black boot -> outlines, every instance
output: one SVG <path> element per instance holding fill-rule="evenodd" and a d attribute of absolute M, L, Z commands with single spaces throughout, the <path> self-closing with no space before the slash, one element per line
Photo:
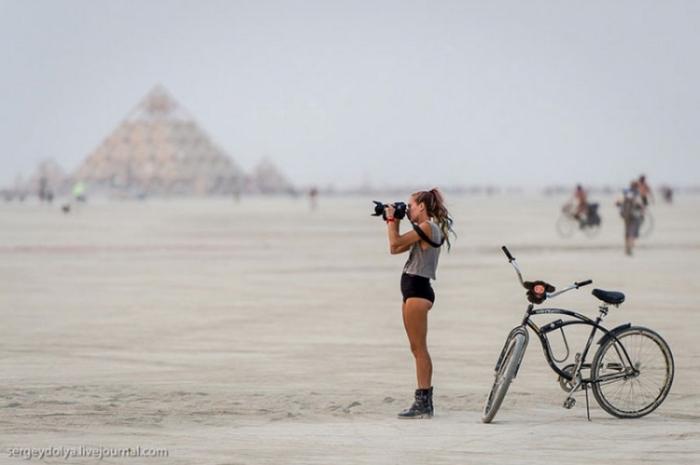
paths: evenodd
<path fill-rule="evenodd" d="M 415 400 L 412 406 L 398 414 L 398 417 L 402 419 L 414 419 L 431 418 L 434 412 L 432 399 L 433 387 L 426 389 L 417 389 L 415 392 Z"/>

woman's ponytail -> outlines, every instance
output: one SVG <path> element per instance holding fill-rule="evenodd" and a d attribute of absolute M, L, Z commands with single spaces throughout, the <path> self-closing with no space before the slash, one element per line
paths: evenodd
<path fill-rule="evenodd" d="M 433 188 L 428 191 L 421 191 L 414 194 L 416 203 L 424 203 L 429 217 L 434 218 L 445 238 L 449 252 L 451 248 L 451 242 L 449 238 L 449 233 L 452 233 L 456 238 L 456 234 L 452 228 L 453 220 L 447 209 L 444 197 L 438 188 Z"/>

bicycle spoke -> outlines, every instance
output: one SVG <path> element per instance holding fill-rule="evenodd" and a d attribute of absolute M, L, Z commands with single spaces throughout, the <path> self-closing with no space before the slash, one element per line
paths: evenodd
<path fill-rule="evenodd" d="M 625 415 L 636 416 L 642 415 L 654 409 L 665 395 L 670 384 L 670 369 L 666 351 L 657 338 L 641 329 L 618 335 L 617 340 L 609 343 L 599 361 L 596 375 L 599 381 L 594 389 L 602 398 L 603 402 L 615 411 Z M 628 368 L 629 361 L 633 365 Z M 619 377 L 614 376 L 619 373 Z"/>

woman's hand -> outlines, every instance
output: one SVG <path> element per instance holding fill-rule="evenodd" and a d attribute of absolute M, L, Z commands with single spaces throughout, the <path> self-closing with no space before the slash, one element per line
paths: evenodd
<path fill-rule="evenodd" d="M 385 215 L 387 219 L 394 219 L 394 216 L 395 208 L 393 205 L 389 205 L 385 207 Z"/>

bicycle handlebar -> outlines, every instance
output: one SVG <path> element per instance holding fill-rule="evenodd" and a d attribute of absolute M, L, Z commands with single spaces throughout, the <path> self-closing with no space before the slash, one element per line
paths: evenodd
<path fill-rule="evenodd" d="M 502 250 L 506 256 L 509 260 L 509 262 L 511 262 L 515 260 L 515 259 L 511 254 L 507 248 L 506 246 L 502 246 Z"/>
<path fill-rule="evenodd" d="M 506 246 L 502 246 L 502 250 L 507 257 L 509 261 L 509 262 L 514 268 L 516 272 L 521 285 L 525 286 L 521 271 L 520 271 L 516 261 L 509 251 Z"/>
<path fill-rule="evenodd" d="M 559 291 L 549 294 L 547 294 L 547 298 L 553 298 L 559 295 L 574 289 L 578 289 L 583 286 L 591 284 L 593 282 L 591 279 L 581 282 L 576 282 L 572 285 Z"/>
<path fill-rule="evenodd" d="M 524 279 L 515 259 L 509 251 L 506 246 L 502 246 L 502 250 L 508 259 L 510 264 L 514 267 L 521 285 L 525 286 Z M 557 296 L 565 292 L 582 287 L 587 285 L 592 284 L 593 280 L 589 279 L 581 282 L 576 282 L 569 287 L 556 292 L 551 293 L 547 293 L 547 298 L 552 298 Z"/>

